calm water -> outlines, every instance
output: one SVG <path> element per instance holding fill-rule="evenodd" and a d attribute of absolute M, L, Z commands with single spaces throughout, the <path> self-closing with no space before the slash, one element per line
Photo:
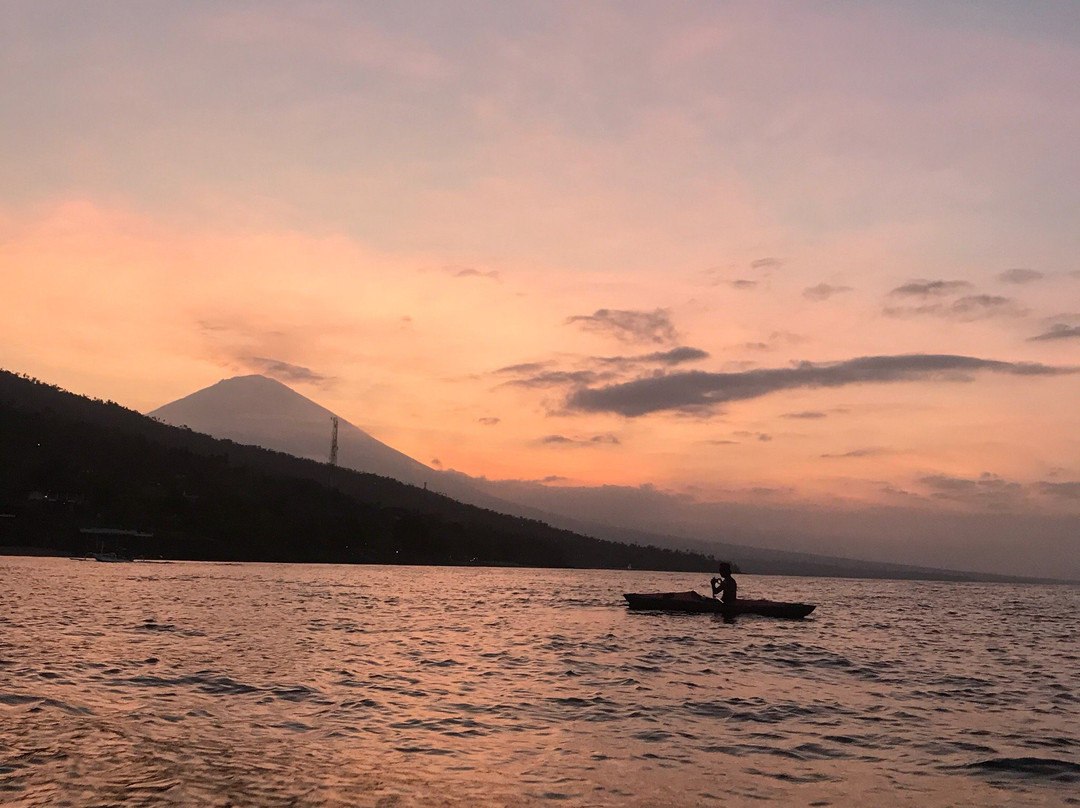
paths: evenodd
<path fill-rule="evenodd" d="M 802 622 L 631 613 L 622 605 L 621 592 L 705 588 L 708 576 L 665 573 L 271 565 L 127 564 L 0 558 L 0 805 L 525 806 L 892 805 L 1080 805 L 1080 588 L 740 577 L 740 594 L 817 602 L 817 613 Z"/>

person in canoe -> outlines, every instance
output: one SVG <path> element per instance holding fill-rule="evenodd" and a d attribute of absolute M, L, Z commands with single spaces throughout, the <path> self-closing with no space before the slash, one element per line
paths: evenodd
<path fill-rule="evenodd" d="M 722 562 L 719 566 L 719 578 L 711 578 L 712 594 L 715 599 L 719 594 L 721 602 L 727 605 L 733 604 L 737 599 L 737 583 L 732 574 L 732 569 L 730 564 L 726 562 Z"/>

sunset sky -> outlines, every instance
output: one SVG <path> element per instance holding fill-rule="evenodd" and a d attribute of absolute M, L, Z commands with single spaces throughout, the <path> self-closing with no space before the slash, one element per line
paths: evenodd
<path fill-rule="evenodd" d="M 235 374 L 272 375 L 421 462 L 494 479 L 545 481 L 558 486 L 648 486 L 684 500 L 846 510 L 876 507 L 1080 517 L 1080 32 L 1080 2 L 1055 2 L 376 2 L 0 2 L 0 366 L 145 411 Z"/>

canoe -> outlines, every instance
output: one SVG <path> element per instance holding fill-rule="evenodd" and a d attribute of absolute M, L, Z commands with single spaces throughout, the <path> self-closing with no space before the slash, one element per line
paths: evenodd
<path fill-rule="evenodd" d="M 716 599 L 703 596 L 695 591 L 652 593 L 629 593 L 623 594 L 630 609 L 690 613 L 718 613 L 730 616 L 751 614 L 769 617 L 796 619 L 805 617 L 815 609 L 815 605 L 811 604 L 782 602 L 757 599 L 738 599 L 732 604 L 725 604 Z"/>

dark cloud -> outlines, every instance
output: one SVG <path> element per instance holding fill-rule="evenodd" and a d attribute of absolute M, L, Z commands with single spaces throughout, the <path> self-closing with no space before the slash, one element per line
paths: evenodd
<path fill-rule="evenodd" d="M 728 284 L 733 288 L 739 290 L 751 290 L 756 288 L 758 284 L 757 281 L 741 279 L 736 279 Z"/>
<path fill-rule="evenodd" d="M 773 257 L 762 257 L 751 262 L 751 268 L 757 270 L 774 270 L 780 268 L 782 265 L 782 261 Z"/>
<path fill-rule="evenodd" d="M 539 439 L 539 443 L 545 445 L 553 445 L 583 447 L 602 445 L 619 445 L 621 442 L 617 436 L 609 433 L 599 434 L 586 438 L 573 438 L 558 434 L 547 435 Z"/>
<path fill-rule="evenodd" d="M 880 447 L 865 447 L 841 453 L 829 453 L 821 454 L 820 457 L 826 459 L 844 459 L 868 457 L 878 456 L 890 453 L 890 450 Z"/>
<path fill-rule="evenodd" d="M 317 373 L 306 367 L 274 359 L 256 356 L 238 356 L 236 360 L 245 366 L 262 374 L 283 382 L 304 383 L 309 383 L 321 386 L 326 386 L 334 383 L 337 378 Z"/>
<path fill-rule="evenodd" d="M 956 494 L 977 491 L 981 489 L 999 491 L 1020 491 L 1023 487 L 1020 483 L 1007 481 L 999 476 L 985 472 L 977 478 L 966 478 L 942 474 L 936 474 L 921 476 L 920 481 L 930 489 L 949 494 Z"/>
<path fill-rule="evenodd" d="M 518 377 L 502 382 L 503 386 L 534 388 L 581 386 L 611 381 L 636 368 L 651 365 L 673 366 L 708 358 L 709 354 L 701 349 L 685 346 L 681 346 L 668 350 L 630 356 L 621 356 L 577 358 L 578 369 L 558 369 L 553 362 L 529 362 L 504 367 L 494 371 L 494 375 Z"/>
<path fill-rule="evenodd" d="M 980 294 L 961 297 L 949 303 L 934 303 L 911 306 L 885 307 L 884 314 L 891 317 L 899 317 L 928 315 L 963 321 L 970 321 L 998 316 L 1021 316 L 1027 312 L 1012 299 L 1001 296 Z"/>
<path fill-rule="evenodd" d="M 1026 284 L 1041 280 L 1045 277 L 1045 273 L 1035 270 L 1027 268 L 1012 268 L 1001 273 L 996 276 L 998 280 L 1006 283 L 1019 284 Z"/>
<path fill-rule="evenodd" d="M 643 311 L 600 309 L 590 315 L 578 315 L 567 318 L 566 324 L 576 324 L 584 330 L 610 335 L 620 340 L 632 342 L 649 342 L 658 344 L 673 343 L 677 338 L 677 333 L 670 318 L 670 313 L 664 309 L 658 308 L 652 311 Z"/>
<path fill-rule="evenodd" d="M 652 353 L 636 358 L 640 361 L 657 362 L 668 365 L 674 365 L 692 361 L 696 361 L 708 358 L 709 354 L 701 349 L 685 346 L 681 346 L 668 351 Z"/>
<path fill-rule="evenodd" d="M 781 415 L 782 418 L 791 419 L 804 419 L 808 420 L 817 419 L 822 419 L 827 417 L 827 413 L 818 411 L 804 411 L 800 412 L 786 413 Z"/>
<path fill-rule="evenodd" d="M 531 362 L 527 363 L 523 363 L 502 367 L 493 372 L 497 374 L 534 374 L 550 366 L 550 362 Z"/>
<path fill-rule="evenodd" d="M 922 298 L 947 296 L 959 293 L 975 287 L 969 282 L 957 280 L 952 281 L 940 280 L 929 281 L 917 280 L 903 285 L 892 290 L 888 295 L 896 297 L 917 297 Z"/>
<path fill-rule="evenodd" d="M 687 362 L 696 361 L 708 358 L 709 354 L 705 351 L 700 349 L 686 346 L 682 346 L 666 351 L 632 356 L 594 357 L 590 360 L 605 365 L 629 365 L 657 363 L 672 366 Z"/>
<path fill-rule="evenodd" d="M 439 469 L 443 467 L 441 460 L 437 458 L 433 458 L 429 464 L 432 468 Z"/>
<path fill-rule="evenodd" d="M 925 498 L 920 494 L 896 487 L 890 484 L 883 484 L 879 490 L 883 493 L 887 495 L 908 499 L 920 500 Z"/>
<path fill-rule="evenodd" d="M 833 296 L 847 291 L 851 291 L 851 287 L 830 285 L 825 283 L 822 283 L 815 286 L 807 288 L 803 291 L 803 297 L 810 300 L 819 301 L 823 301 L 828 299 Z"/>
<path fill-rule="evenodd" d="M 935 499 L 954 501 L 967 504 L 992 507 L 1004 507 L 1018 503 L 1025 498 L 1025 488 L 1021 483 L 1007 480 L 995 474 L 983 473 L 977 478 L 965 478 L 942 474 L 934 474 L 921 477 L 919 481 L 930 490 L 930 496 Z"/>
<path fill-rule="evenodd" d="M 530 388 L 557 387 L 562 386 L 582 386 L 608 380 L 614 377 L 612 373 L 599 373 L 587 370 L 573 371 L 551 370 L 537 373 L 502 383 L 507 386 Z"/>
<path fill-rule="evenodd" d="M 1060 482 L 1042 481 L 1035 484 L 1036 489 L 1041 493 L 1045 495 L 1060 499 L 1071 500 L 1080 500 L 1080 482 Z"/>
<path fill-rule="evenodd" d="M 711 439 L 703 442 L 709 445 L 737 445 L 741 442 L 735 440 L 727 439 Z"/>
<path fill-rule="evenodd" d="M 496 425 L 500 423 L 501 419 L 497 417 L 482 417 L 478 419 L 479 423 L 486 426 L 492 426 Z"/>
<path fill-rule="evenodd" d="M 566 403 L 567 409 L 588 412 L 612 412 L 632 417 L 660 411 L 702 412 L 728 402 L 752 399 L 783 390 L 905 381 L 969 381 L 976 372 L 988 372 L 1021 376 L 1050 376 L 1077 372 L 1076 368 L 1056 367 L 1032 363 L 1015 363 L 962 356 L 915 354 L 911 355 L 861 357 L 840 362 L 826 363 L 803 362 L 787 368 L 760 369 L 729 373 L 690 371 L 646 378 L 595 388 L 578 389 L 570 394 Z"/>
<path fill-rule="evenodd" d="M 1062 323 L 1056 323 L 1043 333 L 1033 337 L 1029 338 L 1029 341 L 1049 341 L 1080 338 L 1080 325 L 1076 326 L 1072 326 Z"/>

